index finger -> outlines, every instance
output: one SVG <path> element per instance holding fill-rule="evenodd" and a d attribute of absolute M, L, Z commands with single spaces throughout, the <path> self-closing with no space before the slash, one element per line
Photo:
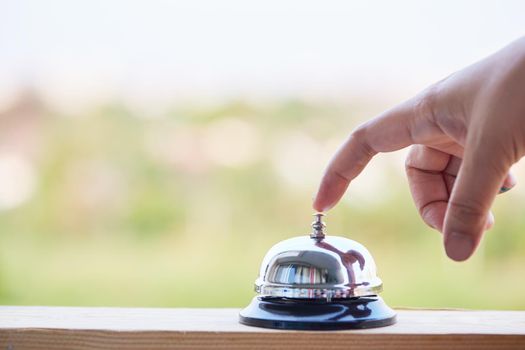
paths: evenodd
<path fill-rule="evenodd" d="M 318 211 L 326 211 L 333 207 L 342 197 L 351 181 L 362 172 L 373 156 L 380 152 L 389 152 L 401 149 L 415 143 L 422 143 L 440 130 L 434 124 L 424 122 L 431 120 L 432 114 L 428 98 L 424 96 L 411 99 L 385 112 L 354 130 L 336 153 L 330 162 L 323 177 L 313 204 L 314 209 Z"/>

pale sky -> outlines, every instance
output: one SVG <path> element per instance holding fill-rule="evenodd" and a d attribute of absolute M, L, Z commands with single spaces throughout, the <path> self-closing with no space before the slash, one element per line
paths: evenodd
<path fill-rule="evenodd" d="M 305 1 L 267 0 L 260 2 L 242 0 L 138 1 L 2 0 L 0 14 L 0 101 L 14 94 L 21 85 L 34 85 L 51 101 L 82 102 L 115 97 L 147 102 L 191 98 L 258 97 L 303 96 L 337 98 L 353 95 L 407 96 L 460 68 L 479 59 L 524 34 L 525 22 L 525 1 L 452 1 Z"/>

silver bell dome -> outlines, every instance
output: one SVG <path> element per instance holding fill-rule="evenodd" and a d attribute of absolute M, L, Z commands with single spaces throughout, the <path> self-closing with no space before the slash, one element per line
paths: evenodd
<path fill-rule="evenodd" d="M 362 245 L 357 242 L 344 237 L 330 236 L 325 236 L 324 230 L 325 226 L 322 221 L 323 213 L 315 214 L 316 219 L 312 224 L 313 232 L 309 235 L 292 238 L 278 243 L 271 248 L 263 259 L 259 275 L 255 283 L 255 290 L 261 297 L 299 298 L 304 299 L 325 299 L 329 301 L 338 298 L 348 298 L 375 295 L 382 291 L 382 281 L 376 276 L 376 265 L 369 251 Z"/>

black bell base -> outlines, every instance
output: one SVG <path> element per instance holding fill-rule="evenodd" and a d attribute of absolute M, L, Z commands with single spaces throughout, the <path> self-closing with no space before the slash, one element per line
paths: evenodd
<path fill-rule="evenodd" d="M 249 305 L 239 313 L 239 323 L 246 325 L 266 328 L 296 330 L 328 330 L 359 329 L 381 327 L 391 325 L 396 322 L 396 314 L 379 296 L 372 296 L 338 300 L 333 300 L 329 302 L 322 300 L 295 299 L 254 297 Z"/>

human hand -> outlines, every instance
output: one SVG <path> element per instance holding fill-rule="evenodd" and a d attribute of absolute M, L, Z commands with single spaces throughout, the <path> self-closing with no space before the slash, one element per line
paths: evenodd
<path fill-rule="evenodd" d="M 503 49 L 431 86 L 415 97 L 385 112 L 354 130 L 332 159 L 324 175 L 313 204 L 316 211 L 327 211 L 338 202 L 351 182 L 364 168 L 374 155 L 380 152 L 390 152 L 413 145 L 406 160 L 406 171 L 412 196 L 422 218 L 427 224 L 443 233 L 446 253 L 453 260 L 460 261 L 468 259 L 476 249 L 485 230 L 491 227 L 494 221 L 490 208 L 496 194 L 512 188 L 517 183 L 509 171 L 510 167 L 525 154 L 525 36 Z"/>

